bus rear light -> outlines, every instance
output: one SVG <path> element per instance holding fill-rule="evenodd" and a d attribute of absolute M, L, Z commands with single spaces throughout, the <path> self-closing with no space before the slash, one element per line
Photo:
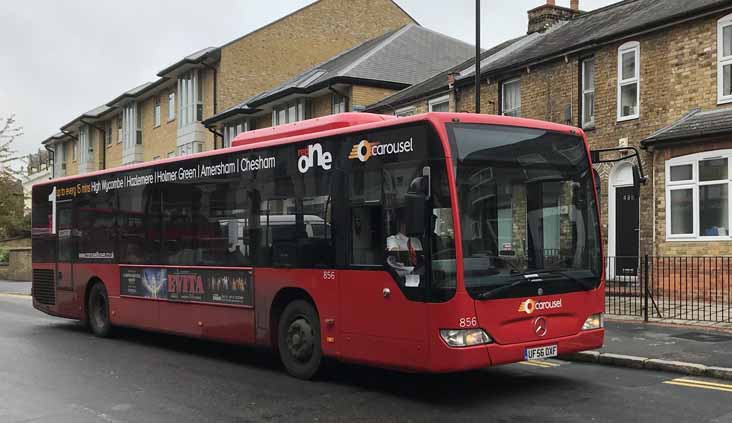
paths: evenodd
<path fill-rule="evenodd" d="M 604 327 L 603 317 L 603 313 L 597 313 L 599 314 L 594 314 L 588 317 L 582 326 L 582 330 L 589 330 L 598 329 Z"/>
<path fill-rule="evenodd" d="M 463 347 L 486 344 L 493 342 L 492 338 L 482 329 L 443 329 L 439 331 L 442 338 L 450 347 Z"/>

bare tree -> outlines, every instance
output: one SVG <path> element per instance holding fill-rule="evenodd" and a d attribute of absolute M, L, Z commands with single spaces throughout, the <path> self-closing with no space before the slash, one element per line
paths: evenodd
<path fill-rule="evenodd" d="M 18 172 L 9 165 L 18 159 L 17 152 L 13 147 L 13 142 L 23 134 L 23 128 L 17 125 L 14 115 L 4 118 L 0 117 L 0 170 L 6 172 L 14 173 Z"/>

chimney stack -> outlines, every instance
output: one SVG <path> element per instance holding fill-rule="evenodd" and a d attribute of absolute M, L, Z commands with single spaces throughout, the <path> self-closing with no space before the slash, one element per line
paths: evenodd
<path fill-rule="evenodd" d="M 546 0 L 545 4 L 528 11 L 528 15 L 529 21 L 527 34 L 538 32 L 543 32 L 556 24 L 565 21 L 569 21 L 583 12 L 579 10 L 579 0 L 570 0 L 570 8 L 555 5 L 557 0 Z"/>

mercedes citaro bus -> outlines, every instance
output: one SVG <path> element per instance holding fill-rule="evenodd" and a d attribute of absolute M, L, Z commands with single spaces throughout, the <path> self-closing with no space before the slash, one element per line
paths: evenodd
<path fill-rule="evenodd" d="M 41 312 L 87 322 L 94 335 L 107 336 L 113 326 L 126 326 L 228 342 L 270 347 L 278 353 L 288 373 L 301 378 L 313 377 L 324 357 L 416 372 L 451 372 L 548 357 L 601 347 L 603 340 L 603 271 L 597 195 L 586 138 L 580 129 L 527 119 L 462 113 L 430 113 L 404 118 L 371 114 L 346 113 L 242 133 L 227 148 L 45 181 L 32 187 L 33 305 Z"/>

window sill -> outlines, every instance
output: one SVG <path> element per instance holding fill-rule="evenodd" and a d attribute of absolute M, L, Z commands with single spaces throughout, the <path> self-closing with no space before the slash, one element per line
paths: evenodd
<path fill-rule="evenodd" d="M 175 118 L 167 120 L 167 123 L 170 123 L 175 121 Z"/>
<path fill-rule="evenodd" d="M 632 116 L 621 117 L 617 117 L 617 123 L 625 122 L 628 121 L 640 119 L 638 118 L 641 116 L 637 115 L 630 115 Z"/>
<path fill-rule="evenodd" d="M 154 125 L 153 128 L 154 129 L 156 129 L 160 127 L 161 126 L 159 123 L 158 125 Z"/>
<path fill-rule="evenodd" d="M 718 97 L 717 105 L 721 105 L 728 104 L 732 103 L 732 96 L 728 96 L 730 97 Z"/>
<path fill-rule="evenodd" d="M 732 242 L 732 237 L 728 236 L 719 236 L 715 237 L 711 236 L 707 237 L 671 237 L 667 236 L 666 242 Z"/>
<path fill-rule="evenodd" d="M 596 127 L 594 123 L 590 123 L 590 124 L 583 125 L 582 128 L 583 131 L 588 132 L 595 131 L 596 129 Z"/>

